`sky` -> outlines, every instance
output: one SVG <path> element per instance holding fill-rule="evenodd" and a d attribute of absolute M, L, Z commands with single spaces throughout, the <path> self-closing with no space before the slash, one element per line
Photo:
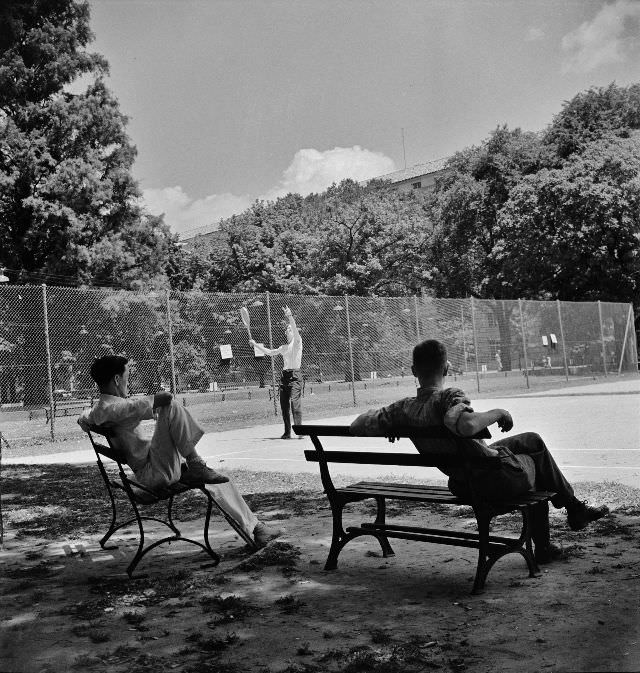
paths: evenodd
<path fill-rule="evenodd" d="M 89 0 L 94 41 L 88 48 L 105 56 L 111 66 L 107 82 L 129 119 L 128 132 L 139 153 L 133 169 L 147 207 L 154 214 L 162 213 L 173 231 L 183 235 L 247 209 L 256 199 L 273 200 L 289 192 L 316 193 L 347 177 L 362 180 L 446 156 L 482 141 L 499 124 L 535 131 L 545 129 L 565 101 L 591 87 L 640 82 L 640 0 L 282 0 Z"/>

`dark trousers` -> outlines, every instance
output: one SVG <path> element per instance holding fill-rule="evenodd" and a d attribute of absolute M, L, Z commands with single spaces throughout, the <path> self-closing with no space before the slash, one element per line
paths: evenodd
<path fill-rule="evenodd" d="M 286 434 L 291 434 L 291 421 L 290 412 L 293 416 L 294 424 L 300 424 L 302 421 L 302 410 L 301 403 L 303 379 L 302 374 L 299 370 L 283 370 L 280 383 L 279 394 L 281 410 Z"/>
<path fill-rule="evenodd" d="M 501 439 L 491 445 L 492 447 L 505 446 L 516 456 L 520 455 L 527 456 L 532 460 L 535 467 L 534 484 L 535 490 L 556 492 L 551 501 L 555 508 L 560 508 L 572 503 L 575 498 L 573 489 L 566 479 L 540 436 L 536 433 L 528 432 Z"/>
<path fill-rule="evenodd" d="M 572 504 L 575 500 L 574 490 L 566 479 L 540 436 L 536 433 L 522 433 L 517 435 L 499 440 L 490 446 L 496 447 L 500 446 L 507 447 L 515 456 L 524 458 L 523 465 L 524 469 L 531 469 L 531 462 L 534 468 L 534 490 L 556 492 L 551 501 L 555 508 L 565 507 Z M 546 504 L 535 507 L 532 523 L 532 538 L 537 547 L 549 545 L 548 508 Z"/>

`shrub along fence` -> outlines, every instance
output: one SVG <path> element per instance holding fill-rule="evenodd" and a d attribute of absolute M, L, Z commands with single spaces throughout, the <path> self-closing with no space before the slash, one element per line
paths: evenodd
<path fill-rule="evenodd" d="M 258 388 L 272 388 L 263 398 L 279 414 L 275 395 L 282 359 L 263 357 L 252 349 L 238 309 L 248 307 L 253 338 L 272 348 L 285 342 L 283 306 L 291 307 L 304 341 L 303 370 L 307 386 L 336 381 L 349 383 L 355 405 L 359 382 L 410 374 L 411 351 L 416 342 L 431 337 L 445 342 L 454 371 L 474 375 L 480 393 L 483 378 L 501 372 L 521 372 L 522 388 L 528 387 L 532 376 L 618 375 L 624 371 L 638 371 L 633 309 L 627 303 L 508 300 L 442 299 L 424 296 L 382 297 L 277 295 L 270 293 L 140 292 L 104 289 L 13 285 L 0 287 L 0 409 L 45 410 L 53 439 L 56 417 L 90 404 L 96 391 L 88 372 L 93 358 L 108 353 L 123 353 L 132 360 L 131 393 L 151 393 L 163 388 L 190 396 L 205 393 L 232 398 L 234 389 L 247 389 L 260 398 Z"/>

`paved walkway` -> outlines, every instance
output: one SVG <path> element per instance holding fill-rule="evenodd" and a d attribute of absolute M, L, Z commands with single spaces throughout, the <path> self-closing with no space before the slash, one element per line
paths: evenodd
<path fill-rule="evenodd" d="M 496 429 L 493 440 L 530 430 L 538 432 L 545 440 L 570 481 L 616 481 L 640 488 L 640 379 L 602 382 L 591 385 L 501 399 L 479 400 L 473 406 L 478 411 L 499 407 L 508 409 L 514 418 L 514 430 L 503 435 Z M 227 431 L 207 433 L 198 445 L 199 452 L 217 469 L 247 469 L 261 471 L 296 472 L 317 472 L 317 465 L 306 463 L 302 450 L 312 447 L 308 439 L 281 440 L 282 427 L 279 423 Z M 5 459 L 3 464 L 22 463 L 40 464 L 53 463 L 86 463 L 95 460 L 91 449 L 71 452 Z M 340 467 L 340 473 L 372 478 L 384 474 L 407 475 L 406 468 L 344 465 Z M 391 446 L 384 438 L 361 438 L 354 440 L 328 438 L 327 448 L 353 447 L 353 441 L 366 443 L 372 450 L 388 450 Z M 409 477 L 442 480 L 444 476 L 434 468 L 417 468 Z M 350 415 L 312 421 L 313 423 L 348 424 L 356 415 Z M 405 440 L 392 445 L 399 451 L 411 450 L 411 444 Z"/>

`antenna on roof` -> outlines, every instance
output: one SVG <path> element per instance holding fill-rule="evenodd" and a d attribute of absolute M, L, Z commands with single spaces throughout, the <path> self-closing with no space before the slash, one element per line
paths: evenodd
<path fill-rule="evenodd" d="M 403 150 L 404 166 L 405 170 L 407 166 L 406 161 L 405 141 L 404 136 L 404 128 L 401 128 L 402 144 Z"/>

